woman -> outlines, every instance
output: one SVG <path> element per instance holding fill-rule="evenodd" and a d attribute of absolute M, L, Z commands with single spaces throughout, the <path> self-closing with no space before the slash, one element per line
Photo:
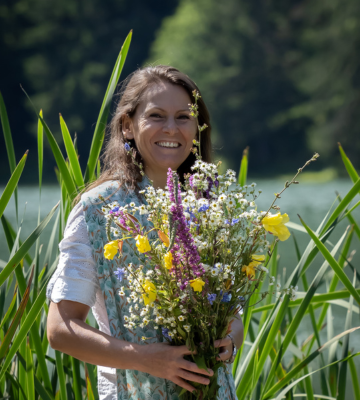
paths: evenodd
<path fill-rule="evenodd" d="M 47 296 L 51 301 L 48 317 L 47 332 L 50 344 L 53 348 L 91 364 L 98 365 L 98 388 L 100 399 L 177 399 L 182 387 L 193 392 L 192 381 L 208 385 L 212 372 L 199 369 L 195 363 L 183 358 L 191 353 L 186 346 L 170 346 L 148 328 L 137 328 L 135 332 L 125 329 L 123 319 L 128 311 L 126 297 L 119 295 L 119 288 L 125 285 L 116 278 L 114 273 L 119 265 L 119 259 L 107 260 L 103 257 L 103 247 L 107 241 L 99 196 L 125 203 L 135 202 L 140 204 L 143 200 L 138 192 L 152 181 L 154 187 L 165 188 L 168 167 L 179 172 L 180 177 L 189 172 L 196 158 L 191 152 L 194 139 L 198 136 L 196 119 L 190 115 L 189 103 L 193 102 L 192 91 L 198 90 L 194 82 L 176 69 L 168 66 L 155 66 L 136 71 L 128 82 L 111 123 L 110 137 L 105 150 L 102 176 L 88 188 L 70 214 L 62 242 L 59 265 L 48 286 Z M 215 345 L 220 348 L 220 359 L 226 361 L 232 357 L 235 344 L 238 349 L 243 341 L 243 326 L 240 318 L 232 322 L 232 336 L 216 341 Z M 199 123 L 208 125 L 201 138 L 203 161 L 210 161 L 211 144 L 209 114 L 201 97 L 199 101 Z M 218 398 L 223 400 L 236 398 L 230 370 L 227 366 L 219 375 L 218 381 L 221 387 Z M 91 327 L 84 322 L 91 306 L 100 330 Z M 127 262 L 138 263 L 136 258 L 125 242 L 123 249 Z M 135 151 L 136 164 L 132 160 L 124 146 L 127 141 Z M 141 336 L 152 337 L 149 344 L 141 343 Z M 144 177 L 136 163 L 144 165 Z M 148 223 L 145 217 L 143 223 Z"/>

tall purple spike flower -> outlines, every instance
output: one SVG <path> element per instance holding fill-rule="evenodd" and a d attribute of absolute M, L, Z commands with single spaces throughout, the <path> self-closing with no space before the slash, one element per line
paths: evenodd
<path fill-rule="evenodd" d="M 167 184 L 169 192 L 169 196 L 172 203 L 170 210 L 171 211 L 173 223 L 177 223 L 177 227 L 175 235 L 176 242 L 181 245 L 182 252 L 181 257 L 192 273 L 190 274 L 193 276 L 199 277 L 203 275 L 205 271 L 200 264 L 200 257 L 196 247 L 194 244 L 194 240 L 187 225 L 183 210 L 183 207 L 181 203 L 181 187 L 177 179 L 177 189 L 174 184 L 175 182 L 174 176 L 176 173 L 169 168 L 167 176 Z M 179 257 L 179 252 L 177 255 L 174 246 L 172 250 L 173 257 Z M 184 280 L 188 274 L 184 270 L 185 274 L 181 283 L 184 284 Z"/>

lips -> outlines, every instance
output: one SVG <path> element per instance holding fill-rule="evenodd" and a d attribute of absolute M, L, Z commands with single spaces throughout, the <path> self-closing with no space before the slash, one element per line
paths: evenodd
<path fill-rule="evenodd" d="M 178 142 L 161 141 L 155 143 L 157 146 L 165 148 L 178 148 L 182 145 Z"/>

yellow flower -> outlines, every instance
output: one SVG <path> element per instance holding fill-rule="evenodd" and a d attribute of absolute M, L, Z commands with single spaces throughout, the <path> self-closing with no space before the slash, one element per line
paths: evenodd
<path fill-rule="evenodd" d="M 258 255 L 254 254 L 251 256 L 253 261 L 257 263 L 257 265 L 258 265 L 264 262 L 265 260 L 265 255 Z"/>
<path fill-rule="evenodd" d="M 173 259 L 172 253 L 171 252 L 167 252 L 164 257 L 165 266 L 167 269 L 171 269 L 173 265 L 172 263 Z"/>
<path fill-rule="evenodd" d="M 140 253 L 144 253 L 150 251 L 151 249 L 151 247 L 147 238 L 147 237 L 141 235 L 137 235 L 135 238 L 136 240 L 136 244 L 137 248 Z"/>
<path fill-rule="evenodd" d="M 143 293 L 142 295 L 145 305 L 147 305 L 153 303 L 156 299 L 156 289 L 154 284 L 148 280 L 146 280 L 143 286 L 143 290 L 144 289 L 146 293 Z"/>
<path fill-rule="evenodd" d="M 270 214 L 269 214 L 263 218 L 261 222 L 264 226 L 265 230 L 273 234 L 278 237 L 280 241 L 284 241 L 288 239 L 290 237 L 290 233 L 288 229 L 284 224 L 288 222 L 289 222 L 289 218 L 287 214 L 283 214 L 282 216 L 280 212 L 274 215 Z"/>
<path fill-rule="evenodd" d="M 158 231 L 158 235 L 161 240 L 165 245 L 169 246 L 170 243 L 169 238 L 165 233 L 160 230 Z"/>
<path fill-rule="evenodd" d="M 201 278 L 197 278 L 193 280 L 190 280 L 190 286 L 195 290 L 193 291 L 201 292 L 205 283 L 205 282 L 200 279 Z"/>
<path fill-rule="evenodd" d="M 104 256 L 107 260 L 108 259 L 112 260 L 117 253 L 118 251 L 118 240 L 115 240 L 108 243 L 104 246 Z"/>
<path fill-rule="evenodd" d="M 242 267 L 242 272 L 245 272 L 248 278 L 250 279 L 255 277 L 255 271 L 254 267 L 259 264 L 255 261 L 251 262 L 250 263 L 250 264 Z"/>

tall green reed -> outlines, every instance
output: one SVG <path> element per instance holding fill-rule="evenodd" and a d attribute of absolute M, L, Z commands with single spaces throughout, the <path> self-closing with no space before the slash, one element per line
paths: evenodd
<path fill-rule="evenodd" d="M 38 120 L 38 141 L 39 203 L 38 222 L 33 231 L 24 241 L 20 240 L 21 225 L 18 221 L 18 183 L 25 165 L 27 152 L 16 165 L 13 141 L 4 101 L 0 92 L 0 114 L 10 167 L 11 176 L 0 198 L 0 217 L 10 253 L 9 261 L 1 261 L 0 286 L 0 397 L 15 399 L 75 399 L 98 399 L 96 384 L 96 366 L 86 364 L 58 351 L 50 352 L 46 331 L 46 322 L 48 310 L 45 292 L 48 281 L 55 269 L 58 261 L 58 254 L 54 257 L 54 248 L 60 240 L 75 196 L 100 174 L 99 157 L 103 143 L 111 103 L 129 48 L 132 35 L 131 31 L 123 45 L 115 64 L 97 120 L 87 164 L 83 175 L 78 159 L 76 143 L 71 136 L 64 119 L 60 115 L 60 125 L 66 153 L 66 159 L 43 117 L 42 111 L 35 113 Z M 348 211 L 351 202 L 360 191 L 359 176 L 339 144 L 341 157 L 354 185 L 334 210 L 329 210 L 316 232 L 312 231 L 306 223 L 306 216 L 300 220 L 301 224 L 291 224 L 292 228 L 307 232 L 309 244 L 301 255 L 295 240 L 297 264 L 286 284 L 296 286 L 301 279 L 305 289 L 294 302 L 287 298 L 273 302 L 269 296 L 262 302 L 248 307 L 243 315 L 246 339 L 233 365 L 233 371 L 239 399 L 273 399 L 301 397 L 311 399 L 319 398 L 340 399 L 348 398 L 350 389 L 345 387 L 348 368 L 353 385 L 354 399 L 360 400 L 360 390 L 354 357 L 360 352 L 350 353 L 348 336 L 360 327 L 352 327 L 352 312 L 359 313 L 360 295 L 355 273 L 352 283 L 344 271 L 345 265 L 351 265 L 349 257 L 352 239 L 360 240 L 360 229 L 352 214 L 358 203 Z M 41 222 L 40 216 L 40 204 L 42 185 L 43 157 L 43 141 L 45 136 L 48 141 L 57 165 L 56 173 L 61 193 L 60 201 Z M 332 305 L 343 307 L 348 313 L 344 332 L 333 337 L 331 310 Z M 298 336 L 299 327 L 309 314 L 312 322 L 313 334 L 307 341 L 301 343 Z M 323 256 L 324 262 L 313 281 L 307 284 L 306 271 L 319 253 Z M 338 223 L 347 217 L 352 228 L 344 232 L 336 244 L 331 246 L 329 238 L 338 227 Z M 11 196 L 14 196 L 17 227 L 13 227 L 4 214 Z M 246 149 L 240 164 L 239 181 L 242 186 L 246 183 L 248 164 L 248 149 Z M 328 285 L 327 293 L 317 293 L 325 273 L 330 267 L 335 273 Z M 51 221 L 52 228 L 48 243 L 42 247 L 40 235 Z M 320 334 L 326 318 L 330 321 L 328 327 L 329 337 L 325 343 L 321 343 Z M 277 248 L 270 264 L 270 274 L 275 277 L 278 273 Z M 314 393 L 313 375 L 320 376 L 320 393 Z M 330 362 L 325 362 L 324 352 L 329 350 Z M 318 369 L 314 370 L 314 359 L 320 359 Z M 316 320 L 315 311 L 319 308 L 320 314 Z M 338 355 L 337 347 L 341 347 L 341 355 Z"/>

